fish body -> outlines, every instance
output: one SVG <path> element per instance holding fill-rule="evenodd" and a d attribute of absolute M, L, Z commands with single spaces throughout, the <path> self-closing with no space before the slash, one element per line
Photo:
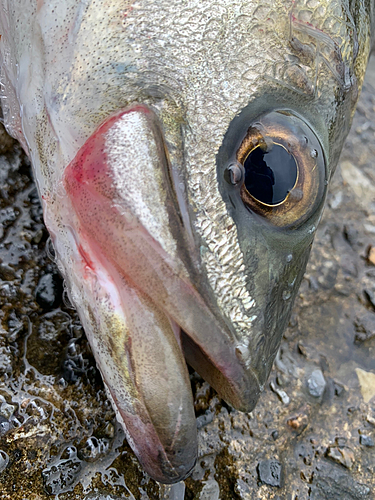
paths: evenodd
<path fill-rule="evenodd" d="M 273 2 L 186 0 L 167 1 L 71 0 L 2 0 L 0 10 L 2 106 L 7 130 L 20 141 L 30 157 L 59 266 L 88 337 L 109 396 L 133 448 L 148 473 L 157 480 L 170 483 L 183 479 L 192 470 L 198 453 L 193 404 L 185 358 L 230 404 L 243 411 L 252 411 L 265 384 L 302 279 L 317 224 L 322 214 L 328 182 L 334 171 L 353 116 L 374 37 L 375 7 L 372 1 L 277 0 Z"/>

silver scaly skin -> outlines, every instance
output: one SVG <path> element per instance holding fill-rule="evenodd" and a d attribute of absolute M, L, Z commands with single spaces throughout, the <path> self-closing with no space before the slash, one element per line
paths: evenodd
<path fill-rule="evenodd" d="M 251 412 L 268 377 L 306 265 L 315 229 L 321 216 L 328 182 L 336 165 L 353 116 L 374 37 L 375 11 L 374 0 L 220 0 L 0 0 L 0 48 L 3 115 L 8 131 L 21 142 L 30 157 L 43 204 L 45 221 L 53 240 L 58 263 L 91 344 L 109 396 L 126 431 L 130 443 L 148 473 L 159 481 L 173 483 L 187 476 L 195 464 L 197 449 L 194 409 L 185 359 L 234 407 Z M 296 159 L 299 177 L 286 199 L 277 207 L 255 199 L 244 187 L 244 163 L 250 152 L 259 146 L 269 153 L 276 143 Z"/>

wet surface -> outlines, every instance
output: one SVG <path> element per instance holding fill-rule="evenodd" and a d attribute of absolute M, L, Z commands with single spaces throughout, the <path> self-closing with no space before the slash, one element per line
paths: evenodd
<path fill-rule="evenodd" d="M 373 58 L 352 128 L 332 183 L 324 216 L 318 229 L 309 265 L 298 296 L 291 321 L 265 391 L 252 414 L 241 414 L 220 401 L 207 383 L 192 372 L 191 379 L 195 399 L 200 453 L 198 463 L 191 477 L 185 483 L 185 499 L 359 500 L 375 498 L 375 168 L 375 62 Z M 0 138 L 0 300 L 1 308 L 0 355 L 0 499 L 116 500 L 121 498 L 160 499 L 159 486 L 143 472 L 126 442 L 105 394 L 101 379 L 76 313 L 64 299 L 63 285 L 51 256 L 36 189 L 31 179 L 29 163 L 19 147 L 2 131 Z"/>

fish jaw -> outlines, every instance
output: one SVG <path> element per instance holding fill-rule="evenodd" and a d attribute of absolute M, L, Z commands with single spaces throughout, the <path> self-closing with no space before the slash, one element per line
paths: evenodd
<path fill-rule="evenodd" d="M 164 483 L 175 483 L 187 477 L 195 465 L 197 454 L 197 438 L 192 396 L 186 364 L 175 337 L 169 318 L 154 306 L 148 298 L 128 284 L 104 258 L 96 259 L 91 249 L 82 238 L 74 268 L 84 277 L 83 287 L 86 302 L 80 310 L 80 315 L 105 384 L 107 394 L 113 405 L 118 421 L 123 425 L 128 441 L 144 468 L 154 479 Z"/>
<path fill-rule="evenodd" d="M 123 425 L 128 441 L 144 468 L 154 479 L 164 483 L 175 483 L 187 477 L 195 465 L 197 454 L 197 438 L 192 396 L 187 368 L 168 317 L 155 307 L 149 299 L 129 285 L 105 260 L 88 260 L 88 255 L 81 246 L 80 251 L 85 269 L 82 274 L 85 278 L 85 298 L 90 302 L 81 317 L 105 384 L 107 394 L 112 403 L 119 421 Z"/>
<path fill-rule="evenodd" d="M 190 280 L 189 273 L 184 263 L 179 257 L 177 242 L 184 241 L 186 233 L 179 217 L 168 177 L 168 164 L 163 140 L 155 113 L 146 106 L 137 105 L 121 111 L 106 120 L 88 140 L 65 170 L 63 180 L 71 208 L 69 230 L 85 270 L 77 269 L 74 274 L 82 277 L 81 284 L 84 290 L 77 305 L 110 397 L 125 428 L 131 445 L 145 468 L 153 477 L 162 482 L 173 482 L 183 479 L 191 469 L 197 456 L 196 429 L 192 396 L 183 352 L 191 364 L 215 387 L 223 398 L 241 410 L 252 411 L 260 394 L 259 381 L 240 359 L 232 334 L 224 322 L 217 318 Z M 180 340 L 176 334 L 179 326 L 184 330 Z"/>
<path fill-rule="evenodd" d="M 171 320 L 132 280 L 133 276 L 124 273 L 111 256 L 116 250 L 116 238 L 119 234 L 119 227 L 111 227 L 115 239 L 105 241 L 97 234 L 105 228 L 100 224 L 106 219 L 106 208 L 116 202 L 114 193 L 109 193 L 103 202 L 97 194 L 92 200 L 84 186 L 92 187 L 89 176 L 85 179 L 80 178 L 79 159 L 66 168 L 64 177 L 65 185 L 73 211 L 78 206 L 90 214 L 90 220 L 96 224 L 96 240 L 80 223 L 80 214 L 71 212 L 69 228 L 76 257 L 71 260 L 82 292 L 71 299 L 79 306 L 79 312 L 104 381 L 108 395 L 116 411 L 118 420 L 122 423 L 129 442 L 144 468 L 153 478 L 161 482 L 174 483 L 184 479 L 194 467 L 197 455 L 197 435 L 192 394 L 186 363 L 176 338 Z M 104 179 L 108 171 L 102 172 L 105 153 L 101 139 L 106 131 L 118 122 L 119 116 L 109 120 L 93 139 L 88 141 L 78 158 L 85 159 L 91 179 Z M 145 232 L 142 225 L 150 214 L 144 213 L 145 207 L 141 207 L 140 220 L 136 220 L 135 214 L 125 210 L 123 205 L 121 214 L 125 220 L 121 227 L 125 240 L 139 240 L 139 233 Z M 136 127 L 135 118 L 141 113 L 142 117 L 151 113 L 147 108 L 134 107 L 132 125 Z M 125 254 L 132 259 L 131 264 L 137 268 L 140 255 L 139 250 L 137 255 Z M 109 188 L 113 179 L 109 179 Z"/>

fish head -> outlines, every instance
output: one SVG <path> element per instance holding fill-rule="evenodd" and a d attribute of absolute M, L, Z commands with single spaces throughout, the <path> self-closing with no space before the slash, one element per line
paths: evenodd
<path fill-rule="evenodd" d="M 184 358 L 231 404 L 242 411 L 252 411 L 266 382 L 305 269 L 315 230 L 321 217 L 328 184 L 349 128 L 365 69 L 373 32 L 374 9 L 365 2 L 354 12 L 342 0 L 307 2 L 302 0 L 266 2 L 244 1 L 121 1 L 115 0 L 83 2 L 50 0 L 26 10 L 15 1 L 7 18 L 25 27 L 5 40 L 18 55 L 19 69 L 7 72 L 18 101 L 22 103 L 22 135 L 32 160 L 44 206 L 45 219 L 55 246 L 58 262 L 83 323 L 113 405 L 135 451 L 147 471 L 160 482 L 176 482 L 189 474 L 198 455 L 192 396 Z"/>
<path fill-rule="evenodd" d="M 305 269 L 314 235 L 322 213 L 329 180 L 335 168 L 344 139 L 349 129 L 369 50 L 369 24 L 359 13 L 351 17 L 349 30 L 345 20 L 350 13 L 342 2 L 318 2 L 314 8 L 306 8 L 305 2 L 274 2 L 268 7 L 255 2 L 235 2 L 220 5 L 204 2 L 185 5 L 152 5 L 135 4 L 126 11 L 125 25 L 128 66 L 121 89 L 127 97 L 134 96 L 124 104 L 132 106 L 140 102 L 153 111 L 165 153 L 164 167 L 174 213 L 168 223 L 177 251 L 174 260 L 178 261 L 217 325 L 211 334 L 207 326 L 188 326 L 175 314 L 174 319 L 183 328 L 182 342 L 188 362 L 209 381 L 225 399 L 238 408 L 251 411 L 267 379 Z M 276 200 L 258 199 L 260 193 L 252 193 L 251 180 L 246 179 L 252 155 L 263 151 L 262 162 L 273 156 L 278 163 L 278 152 L 291 160 L 290 184 Z M 212 354 L 219 337 L 232 348 L 230 354 L 224 349 L 217 355 Z M 136 40 L 137 55 L 132 55 L 130 40 Z M 232 372 L 235 365 L 242 367 L 236 375 Z M 204 330 L 204 335 L 194 333 L 195 329 Z"/>

